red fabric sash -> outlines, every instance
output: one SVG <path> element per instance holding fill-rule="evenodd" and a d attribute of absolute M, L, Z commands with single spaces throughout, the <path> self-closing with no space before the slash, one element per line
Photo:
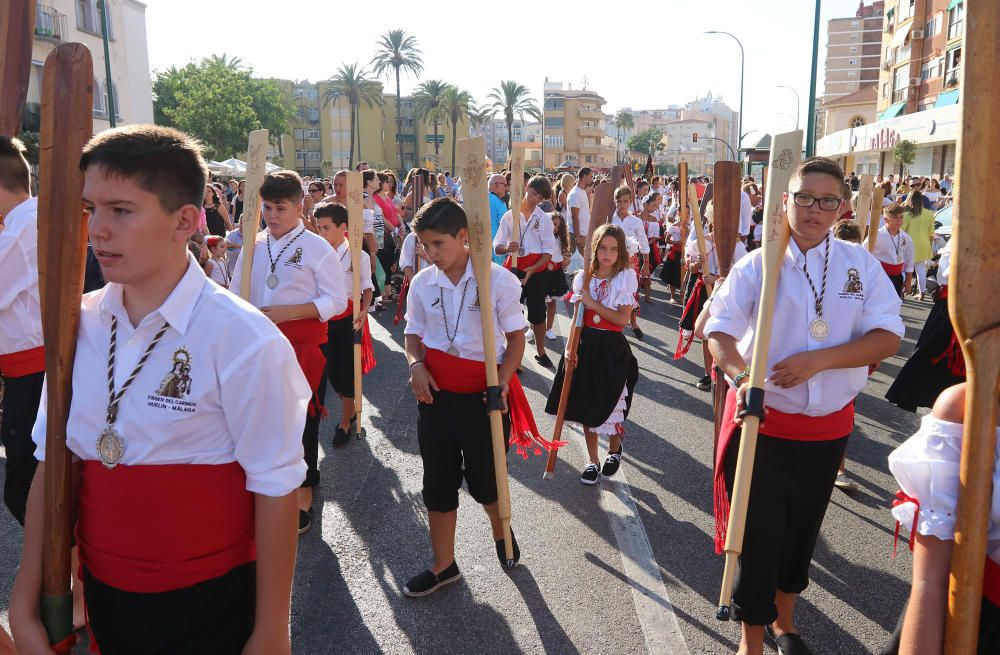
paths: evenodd
<path fill-rule="evenodd" d="M 83 462 L 78 498 L 79 512 L 76 534 L 82 563 L 102 582 L 127 592 L 154 593 L 184 588 L 224 574 L 234 568 L 255 559 L 254 495 L 246 489 L 246 474 L 237 462 L 219 465 L 122 465 L 109 469 L 96 459 Z"/>
<path fill-rule="evenodd" d="M 760 425 L 759 434 L 777 438 L 799 441 L 828 441 L 844 437 L 852 432 L 854 420 L 854 401 L 835 412 L 824 416 L 808 416 L 800 414 L 789 414 L 767 407 L 764 421 Z M 731 386 L 727 391 L 715 460 L 713 500 L 715 520 L 715 548 L 717 554 L 723 553 L 729 516 L 729 504 L 726 485 L 724 464 L 727 450 L 738 427 L 735 422 L 736 392 Z"/>
<path fill-rule="evenodd" d="M 584 325 L 597 329 L 616 332 L 623 332 L 624 326 L 618 325 L 598 315 L 595 310 L 584 308 Z"/>
<path fill-rule="evenodd" d="M 326 416 L 326 410 L 315 394 L 325 370 L 326 360 L 320 348 L 328 339 L 327 323 L 309 318 L 279 323 L 277 326 L 290 342 L 292 346 L 301 369 L 313 393 L 309 406 L 309 415 L 312 416 L 318 413 L 322 416 Z"/>
<path fill-rule="evenodd" d="M 689 312 L 696 311 L 700 301 L 701 295 L 705 292 L 706 288 L 701 274 L 697 274 L 697 280 L 694 287 L 682 312 L 680 323 L 683 324 Z M 683 358 L 687 353 L 694 338 L 694 330 L 689 331 L 685 339 L 685 330 L 679 328 L 678 333 L 678 342 L 673 359 L 675 360 Z"/>
<path fill-rule="evenodd" d="M 1000 608 L 1000 565 L 987 555 L 984 573 L 983 584 L 983 596 L 996 606 Z"/>
<path fill-rule="evenodd" d="M 967 374 L 964 355 L 956 333 L 952 330 L 951 338 L 948 345 L 945 350 L 931 360 L 934 365 L 944 361 L 951 374 L 955 377 L 966 377 Z M 936 301 L 947 301 L 948 295 L 948 285 L 938 287 Z"/>
<path fill-rule="evenodd" d="M 654 237 L 649 237 L 648 242 L 650 247 L 650 251 L 649 255 L 650 259 L 650 272 L 657 267 L 661 262 L 661 258 L 659 248 L 659 239 Z"/>
<path fill-rule="evenodd" d="M 367 316 L 365 316 L 362 331 L 362 374 L 367 374 L 374 368 L 377 363 L 374 356 L 373 345 Z M 349 320 L 353 325 L 353 300 L 349 300 L 347 309 L 340 314 L 330 319 L 330 321 Z"/>
<path fill-rule="evenodd" d="M 530 254 L 522 255 L 518 257 L 518 264 L 516 268 L 518 270 L 524 270 L 528 267 L 534 265 L 541 258 L 543 253 L 532 253 Z M 507 255 L 503 265 L 506 269 L 513 269 L 511 256 Z"/>
<path fill-rule="evenodd" d="M 671 244 L 667 252 L 667 258 L 672 261 L 678 258 L 681 252 L 681 246 L 678 242 L 673 244 Z"/>
<path fill-rule="evenodd" d="M 17 378 L 45 371 L 45 356 L 44 345 L 32 349 L 0 355 L 0 376 L 7 378 Z"/>
<path fill-rule="evenodd" d="M 456 393 L 474 393 L 485 392 L 487 384 L 484 362 L 461 358 L 439 350 L 426 348 L 424 358 L 424 364 L 440 389 Z M 507 401 L 511 426 L 510 444 L 516 448 L 516 452 L 527 459 L 529 449 L 536 455 L 542 454 L 542 449 L 548 450 L 563 446 L 566 442 L 551 442 L 542 438 L 534 420 L 533 414 L 516 373 L 509 379 Z"/>
<path fill-rule="evenodd" d="M 397 305 L 397 310 L 392 324 L 397 325 L 404 316 L 404 307 L 410 284 L 410 279 L 404 276 L 404 278 L 399 295 Z"/>
<path fill-rule="evenodd" d="M 880 262 L 884 270 L 888 276 L 893 277 L 897 276 L 902 274 L 904 270 L 904 263 L 896 264 L 889 264 L 884 262 Z"/>

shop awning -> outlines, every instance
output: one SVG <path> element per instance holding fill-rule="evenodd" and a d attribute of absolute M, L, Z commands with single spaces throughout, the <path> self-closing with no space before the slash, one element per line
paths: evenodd
<path fill-rule="evenodd" d="M 877 117 L 879 121 L 899 116 L 905 107 L 906 103 L 902 102 L 891 105 Z"/>
<path fill-rule="evenodd" d="M 896 48 L 902 46 L 911 32 L 912 22 L 904 27 L 897 29 L 892 38 L 891 43 L 891 47 Z"/>
<path fill-rule="evenodd" d="M 949 11 L 953 9 L 960 4 L 963 4 L 964 0 L 951 0 L 948 6 L 947 10 Z"/>
<path fill-rule="evenodd" d="M 956 89 L 939 93 L 934 106 L 936 107 L 942 107 L 957 104 L 959 100 L 959 90 Z"/>

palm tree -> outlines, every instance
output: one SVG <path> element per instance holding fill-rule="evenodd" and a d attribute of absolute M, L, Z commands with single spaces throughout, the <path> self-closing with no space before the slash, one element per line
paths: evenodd
<path fill-rule="evenodd" d="M 451 163 L 452 170 L 456 168 L 457 127 L 459 123 L 469 119 L 473 103 L 472 95 L 452 85 L 447 85 L 441 97 L 440 108 L 441 114 L 452 127 L 452 141 Z"/>
<path fill-rule="evenodd" d="M 618 142 L 619 148 L 622 141 L 623 137 L 627 137 L 627 131 L 634 128 L 634 118 L 632 114 L 625 110 L 621 110 L 615 115 L 614 122 L 618 129 Z"/>
<path fill-rule="evenodd" d="M 435 155 L 439 155 L 438 129 L 439 124 L 446 118 L 440 110 L 442 96 L 449 85 L 440 80 L 428 80 L 417 87 L 414 97 L 414 109 L 417 116 L 426 121 L 432 122 L 434 133 L 434 145 Z"/>
<path fill-rule="evenodd" d="M 502 80 L 499 88 L 493 88 L 487 99 L 493 101 L 489 107 L 491 111 L 491 118 L 498 112 L 503 112 L 508 134 L 508 153 L 510 153 L 513 146 L 513 124 L 515 114 L 523 123 L 525 114 L 541 122 L 542 115 L 533 98 L 530 97 L 528 88 L 512 80 Z"/>
<path fill-rule="evenodd" d="M 469 122 L 472 127 L 482 127 L 492 120 L 495 112 L 490 106 L 478 107 L 470 104 L 469 117 Z"/>
<path fill-rule="evenodd" d="M 396 139 L 399 150 L 399 160 L 400 172 L 404 167 L 401 135 L 402 129 L 400 79 L 400 70 L 404 69 L 417 77 L 423 70 L 421 52 L 417 46 L 415 37 L 407 35 L 403 29 L 395 29 L 387 32 L 381 36 L 377 44 L 379 49 L 371 62 L 374 74 L 378 77 L 394 72 L 396 87 Z"/>
<path fill-rule="evenodd" d="M 328 80 L 329 85 L 324 93 L 323 100 L 324 108 L 329 102 L 334 102 L 343 97 L 350 104 L 350 123 L 351 138 L 348 167 L 353 167 L 355 139 L 357 139 L 359 160 L 361 156 L 360 137 L 360 102 L 365 102 L 368 107 L 383 106 L 382 83 L 368 77 L 368 73 L 364 69 L 359 70 L 356 64 L 343 64 L 335 75 Z"/>

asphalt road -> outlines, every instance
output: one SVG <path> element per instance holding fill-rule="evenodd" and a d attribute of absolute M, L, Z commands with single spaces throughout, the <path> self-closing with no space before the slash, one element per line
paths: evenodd
<path fill-rule="evenodd" d="M 733 653 L 738 639 L 738 625 L 714 619 L 723 560 L 712 553 L 711 397 L 693 386 L 701 370 L 700 349 L 695 347 L 687 360 L 673 361 L 678 311 L 657 287 L 654 305 L 642 305 L 643 342 L 629 338 L 640 365 L 640 379 L 627 430 L 622 481 L 603 481 L 598 488 L 584 487 L 577 479 L 585 460 L 578 433 L 568 432 L 571 444 L 561 452 L 555 479 L 542 481 L 544 458 L 509 456 L 513 523 L 522 552 L 521 566 L 507 574 L 497 563 L 486 517 L 463 490 L 459 515 L 457 560 L 465 579 L 425 599 L 407 599 L 399 592 L 407 579 L 430 563 L 426 516 L 419 493 L 422 473 L 415 432 L 416 406 L 405 380 L 406 368 L 400 345 L 402 325 L 393 327 L 390 311 L 376 316 L 381 327 L 373 327 L 378 367 L 365 379 L 364 438 L 338 450 L 329 446 L 335 421 L 324 422 L 321 436 L 322 508 L 311 531 L 301 538 L 292 609 L 293 650 L 297 653 Z M 892 630 L 908 590 L 910 556 L 904 544 L 892 559 L 893 524 L 888 508 L 895 488 L 885 466 L 888 453 L 916 429 L 919 417 L 890 406 L 881 396 L 911 349 L 931 305 L 907 300 L 903 309 L 907 332 L 900 354 L 884 363 L 858 399 L 856 428 L 848 449 L 849 471 L 861 488 L 851 494 L 835 491 L 814 557 L 810 585 L 798 605 L 797 625 L 814 652 L 846 655 L 878 652 Z M 5 511 L 0 511 L 0 622 L 6 625 L 6 605 L 20 549 L 21 530 Z M 523 381 L 542 433 L 551 434 L 552 420 L 541 411 L 552 374 L 525 357 Z M 562 347 L 562 339 L 548 343 L 554 361 Z M 567 321 L 561 316 L 558 332 L 566 334 Z"/>

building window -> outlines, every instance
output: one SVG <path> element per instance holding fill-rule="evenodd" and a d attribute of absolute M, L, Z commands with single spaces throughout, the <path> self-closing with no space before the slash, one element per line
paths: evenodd
<path fill-rule="evenodd" d="M 590 155 L 586 155 L 585 158 L 585 162 L 589 164 L 590 163 L 592 163 L 592 156 Z"/>
<path fill-rule="evenodd" d="M 959 38 L 963 34 L 964 11 L 964 3 L 959 3 L 949 10 L 948 15 L 949 19 L 948 40 Z"/>
<path fill-rule="evenodd" d="M 308 161 L 312 162 L 321 160 L 321 152 L 317 151 L 308 151 Z"/>
<path fill-rule="evenodd" d="M 300 140 L 305 138 L 304 136 L 305 130 L 301 128 L 295 128 L 294 131 L 294 138 Z"/>
<path fill-rule="evenodd" d="M 101 93 L 100 91 L 102 87 L 95 78 L 93 84 L 93 113 L 95 117 L 106 117 L 106 95 Z"/>
<path fill-rule="evenodd" d="M 890 89 L 890 84 L 887 82 L 882 84 L 882 97 L 889 97 Z"/>
<path fill-rule="evenodd" d="M 320 139 L 320 131 L 313 129 L 306 131 L 306 139 Z"/>
<path fill-rule="evenodd" d="M 546 118 L 545 125 L 546 125 L 546 129 L 551 128 L 560 128 L 564 127 L 564 119 L 561 117 L 557 117 L 553 118 Z"/>
<path fill-rule="evenodd" d="M 858 34 L 856 33 L 851 33 L 851 40 L 858 40 Z"/>
<path fill-rule="evenodd" d="M 852 77 L 850 78 L 856 77 L 856 71 L 848 71 L 847 74 L 848 77 Z"/>
<path fill-rule="evenodd" d="M 925 38 L 930 38 L 937 35 L 940 31 L 941 21 L 941 14 L 939 13 L 926 22 L 925 27 Z"/>
<path fill-rule="evenodd" d="M 111 84 L 114 113 L 116 120 L 121 120 L 119 92 L 113 80 Z M 101 87 L 102 91 L 101 92 L 106 100 L 108 92 L 107 87 L 107 81 Z"/>
<path fill-rule="evenodd" d="M 852 128 L 856 128 L 864 126 L 866 124 L 866 120 L 861 116 L 854 116 L 849 122 L 849 126 Z"/>
<path fill-rule="evenodd" d="M 956 86 L 959 80 L 962 51 L 961 47 L 951 49 L 947 52 L 945 60 L 945 78 L 944 85 L 947 87 Z"/>
<path fill-rule="evenodd" d="M 101 11 L 100 13 L 97 4 L 98 0 L 76 0 L 75 4 L 76 10 L 77 25 L 79 30 L 98 35 L 103 35 Z M 114 38 L 113 24 L 110 11 L 107 20 L 109 29 L 108 34 L 109 40 Z"/>
<path fill-rule="evenodd" d="M 851 21 L 851 27 L 859 27 L 860 25 L 860 21 Z"/>
<path fill-rule="evenodd" d="M 853 58 L 852 58 L 848 60 L 848 64 L 851 66 L 857 65 L 857 60 Z"/>
<path fill-rule="evenodd" d="M 940 77 L 941 73 L 941 59 L 934 59 L 925 63 L 924 63 L 921 69 L 921 80 L 926 81 L 933 78 Z"/>
<path fill-rule="evenodd" d="M 564 110 L 564 100 L 560 98 L 549 98 L 545 100 L 544 107 L 545 110 Z"/>
<path fill-rule="evenodd" d="M 908 67 L 901 67 L 895 71 L 893 85 L 892 102 L 896 103 L 904 101 L 908 98 Z"/>
<path fill-rule="evenodd" d="M 858 52 L 858 47 L 856 46 L 852 46 L 849 48 L 849 52 L 853 54 Z"/>

